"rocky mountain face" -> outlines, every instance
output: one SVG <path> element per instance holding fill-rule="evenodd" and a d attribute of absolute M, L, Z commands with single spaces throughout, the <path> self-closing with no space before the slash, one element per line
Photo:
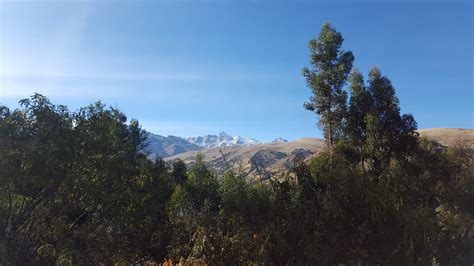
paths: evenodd
<path fill-rule="evenodd" d="M 169 136 L 167 137 L 151 133 L 150 132 L 146 141 L 146 146 L 144 150 L 149 156 L 150 159 L 155 160 L 158 158 L 166 158 L 171 156 L 189 151 L 197 151 L 203 148 L 190 142 L 183 138 L 175 136 Z"/>
<path fill-rule="evenodd" d="M 226 146 L 231 147 L 246 146 L 253 145 L 261 143 L 253 138 L 245 138 L 238 136 L 231 136 L 223 131 L 216 135 L 207 135 L 187 138 L 186 140 L 193 144 L 197 145 L 203 148 L 208 148 Z"/>
<path fill-rule="evenodd" d="M 287 143 L 288 141 L 288 140 L 281 138 L 277 138 L 270 143 Z"/>
<path fill-rule="evenodd" d="M 144 150 L 149 156 L 150 159 L 154 160 L 158 158 L 167 158 L 174 155 L 190 151 L 196 151 L 209 148 L 220 147 L 235 147 L 248 146 L 260 144 L 260 142 L 252 138 L 245 138 L 238 136 L 231 136 L 224 132 L 221 132 L 216 135 L 208 135 L 186 138 L 174 136 L 163 136 L 151 133 L 148 133 L 148 137 L 146 142 L 146 146 Z M 281 139 L 279 140 L 286 141 Z"/>

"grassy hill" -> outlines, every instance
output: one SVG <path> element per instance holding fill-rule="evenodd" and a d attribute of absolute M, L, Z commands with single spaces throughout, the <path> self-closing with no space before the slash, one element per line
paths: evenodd
<path fill-rule="evenodd" d="M 279 143 L 263 144 L 240 147 L 219 147 L 190 151 L 178 154 L 164 159 L 167 161 L 172 161 L 177 159 L 181 159 L 187 164 L 191 164 L 195 160 L 198 153 L 204 155 L 205 160 L 216 172 L 221 173 L 226 169 L 226 160 L 230 166 L 240 168 L 246 173 L 250 175 L 263 174 L 267 172 L 276 172 L 283 169 L 291 169 L 293 166 L 293 160 L 298 157 L 303 158 L 308 158 L 315 155 L 325 147 L 324 140 L 317 138 L 303 138 L 297 140 L 285 143 Z M 432 129 L 423 129 L 419 130 L 420 135 L 436 141 L 443 145 L 448 146 L 452 145 L 456 140 L 466 140 L 474 148 L 474 130 L 470 129 L 444 128 L 434 128 Z"/>
<path fill-rule="evenodd" d="M 448 146 L 453 145 L 455 141 L 461 140 L 465 140 L 469 144 L 471 148 L 474 148 L 474 129 L 449 128 L 434 128 L 430 129 L 422 129 L 417 131 L 423 136 L 436 141 L 443 145 Z"/>

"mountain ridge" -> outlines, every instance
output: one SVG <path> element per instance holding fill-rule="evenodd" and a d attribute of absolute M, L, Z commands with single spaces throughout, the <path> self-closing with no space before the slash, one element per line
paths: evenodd
<path fill-rule="evenodd" d="M 317 143 L 324 143 L 323 139 L 315 138 L 304 138 L 291 141 L 281 138 L 277 138 L 270 142 L 261 142 L 252 138 L 244 138 L 240 136 L 232 136 L 223 131 L 215 135 L 209 134 L 201 136 L 187 138 L 170 135 L 166 137 L 157 134 L 149 133 L 147 144 L 145 151 L 151 159 L 163 158 L 167 160 L 179 158 L 188 158 L 190 154 L 200 152 L 205 155 L 209 153 L 213 155 L 207 159 L 210 159 L 217 156 L 215 151 L 224 150 L 232 151 L 237 148 L 257 146 L 257 149 L 250 148 L 242 149 L 245 151 L 252 151 L 255 153 L 259 150 L 269 149 L 268 153 L 273 153 L 269 150 L 280 149 L 285 149 L 278 146 L 285 145 L 295 148 L 284 151 L 289 156 L 293 152 L 298 153 L 297 149 L 299 149 L 299 155 L 304 154 L 309 155 L 319 152 L 314 150 L 307 140 L 318 140 Z M 417 130 L 421 136 L 434 140 L 445 146 L 452 146 L 456 140 L 460 140 L 465 139 L 470 146 L 474 148 L 474 130 L 470 129 L 454 128 L 429 128 Z M 275 153 L 271 156 L 281 156 Z M 309 146 L 305 147 L 302 143 Z"/>
<path fill-rule="evenodd" d="M 261 143 L 261 142 L 255 139 L 251 138 L 244 138 L 240 136 L 232 136 L 228 135 L 225 131 L 221 131 L 218 135 L 212 135 L 208 134 L 203 136 L 192 137 L 184 138 L 191 143 L 199 146 L 205 148 L 209 148 L 221 146 L 240 146 L 253 145 Z"/>
<path fill-rule="evenodd" d="M 326 145 L 324 139 L 318 138 L 303 138 L 292 141 L 286 142 L 278 142 L 262 143 L 257 145 L 234 147 L 216 147 L 203 149 L 195 151 L 189 151 L 171 156 L 164 160 L 170 162 L 179 159 L 183 161 L 188 165 L 193 163 L 198 153 L 202 154 L 206 163 L 218 173 L 222 173 L 227 167 L 224 157 L 230 165 L 239 166 L 246 174 L 257 176 L 264 172 L 268 173 L 291 169 L 294 165 L 294 158 L 301 158 L 306 160 L 316 155 L 323 150 Z M 439 143 L 445 146 L 453 146 L 458 140 L 466 142 L 470 147 L 474 147 L 474 130 L 470 129 L 456 129 L 444 128 L 442 129 L 424 129 L 418 130 L 421 137 L 426 137 Z"/>
<path fill-rule="evenodd" d="M 234 147 L 249 146 L 263 143 L 253 138 L 246 138 L 239 136 L 232 136 L 223 131 L 222 131 L 216 135 L 209 134 L 195 137 L 181 137 L 172 135 L 164 136 L 148 132 L 147 131 L 148 137 L 145 143 L 144 153 L 147 153 L 150 159 L 155 160 L 159 158 L 165 158 L 190 151 L 195 151 L 209 148 L 220 147 Z M 277 138 L 283 140 L 281 138 Z"/>

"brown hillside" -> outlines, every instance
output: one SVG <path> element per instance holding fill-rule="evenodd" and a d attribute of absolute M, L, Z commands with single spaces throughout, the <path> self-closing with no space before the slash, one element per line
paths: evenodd
<path fill-rule="evenodd" d="M 191 164 L 196 158 L 198 152 L 202 153 L 209 166 L 217 172 L 221 173 L 227 168 L 221 152 L 222 151 L 228 163 L 233 167 L 239 167 L 246 173 L 252 175 L 259 173 L 274 172 L 284 169 L 292 169 L 294 158 L 308 158 L 315 155 L 323 149 L 324 145 L 324 140 L 316 138 L 304 138 L 285 143 L 276 143 L 239 147 L 228 147 L 203 149 L 198 151 L 189 151 L 166 158 L 165 161 L 172 161 L 177 159 L 181 159 L 187 164 Z M 423 129 L 419 130 L 420 135 L 436 141 L 446 146 L 451 146 L 456 140 L 465 139 L 474 149 L 474 130 L 468 129 L 439 128 L 433 129 Z"/>
<path fill-rule="evenodd" d="M 469 144 L 471 148 L 474 148 L 474 129 L 447 128 L 435 128 L 431 129 L 422 129 L 417 131 L 423 136 L 436 141 L 443 145 L 448 146 L 453 145 L 456 141 L 461 140 L 465 140 Z"/>

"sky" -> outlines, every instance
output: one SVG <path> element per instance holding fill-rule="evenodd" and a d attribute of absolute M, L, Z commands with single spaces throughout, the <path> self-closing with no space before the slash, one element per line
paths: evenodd
<path fill-rule="evenodd" d="M 366 75 L 374 64 L 392 81 L 400 101 L 402 112 L 414 114 L 420 128 L 437 128 L 441 127 L 474 128 L 473 45 L 473 1 L 440 0 L 294 1 L 203 1 L 111 1 L 0 1 L 0 104 L 17 109 L 18 101 L 37 92 L 48 96 L 53 103 L 66 105 L 73 111 L 98 100 L 120 109 L 130 118 L 137 118 L 146 130 L 163 135 L 194 136 L 221 132 L 268 141 L 280 137 L 292 140 L 304 137 L 321 137 L 323 133 L 316 127 L 317 116 L 302 107 L 312 94 L 301 74 L 302 67 L 309 66 L 308 40 L 316 37 L 325 21 L 330 22 L 344 37 L 343 49 L 352 51 L 355 56 L 354 66 Z"/>

